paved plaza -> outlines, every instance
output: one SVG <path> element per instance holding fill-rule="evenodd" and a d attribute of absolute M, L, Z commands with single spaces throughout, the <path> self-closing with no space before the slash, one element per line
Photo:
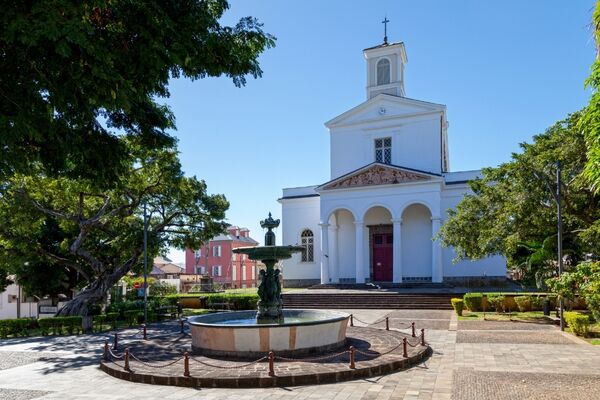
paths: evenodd
<path fill-rule="evenodd" d="M 414 319 L 418 326 L 427 329 L 427 340 L 433 349 L 433 355 L 424 362 L 410 369 L 380 377 L 327 385 L 252 389 L 194 389 L 133 383 L 110 377 L 98 368 L 102 345 L 107 335 L 53 337 L 6 340 L 0 342 L 0 399 L 129 399 L 142 396 L 151 399 L 265 399 L 329 399 L 342 400 L 365 399 L 453 399 L 457 400 L 516 399 L 600 399 L 600 346 L 592 346 L 558 331 L 554 326 L 532 323 L 473 321 L 457 321 L 451 311 L 403 310 L 346 310 L 368 324 L 389 315 L 391 327 Z"/>

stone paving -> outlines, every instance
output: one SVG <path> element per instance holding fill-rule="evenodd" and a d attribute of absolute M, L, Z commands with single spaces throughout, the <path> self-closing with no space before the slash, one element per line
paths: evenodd
<path fill-rule="evenodd" d="M 104 336 L 45 338 L 6 340 L 0 342 L 0 359 L 10 357 L 16 352 L 52 352 L 54 357 L 0 371 L 0 399 L 32 399 L 68 399 L 129 399 L 136 397 L 171 399 L 223 399 L 246 400 L 271 399 L 333 399 L 337 400 L 430 399 L 476 400 L 501 399 L 599 399 L 598 388 L 600 380 L 600 346 L 593 346 L 577 341 L 560 344 L 562 335 L 554 326 L 541 324 L 481 321 L 456 321 L 451 312 L 410 311 L 413 314 L 387 310 L 351 310 L 359 318 L 367 322 L 374 322 L 390 313 L 390 318 L 449 321 L 446 329 L 428 330 L 425 336 L 433 349 L 433 354 L 428 360 L 410 369 L 380 377 L 325 385 L 255 389 L 192 389 L 139 384 L 118 380 L 99 370 L 98 365 Z M 504 335 L 509 330 L 521 337 L 528 335 L 546 337 L 525 343 L 500 343 L 492 341 L 492 335 Z M 472 339 L 469 344 L 457 340 L 466 330 Z"/>

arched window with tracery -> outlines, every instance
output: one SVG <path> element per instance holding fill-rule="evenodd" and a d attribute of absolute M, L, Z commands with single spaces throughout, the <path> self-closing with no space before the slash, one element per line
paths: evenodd
<path fill-rule="evenodd" d="M 314 262 L 314 237 L 313 232 L 309 229 L 305 229 L 301 234 L 301 244 L 304 248 L 304 249 L 301 255 L 301 262 Z"/>
<path fill-rule="evenodd" d="M 386 58 L 381 58 L 377 63 L 377 85 L 385 85 L 390 83 L 390 61 Z"/>

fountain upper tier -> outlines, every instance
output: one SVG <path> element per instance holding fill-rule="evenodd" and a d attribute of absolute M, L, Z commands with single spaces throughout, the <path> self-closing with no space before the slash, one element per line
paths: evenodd
<path fill-rule="evenodd" d="M 274 260 L 287 259 L 291 258 L 294 252 L 300 252 L 306 249 L 302 246 L 262 246 L 258 247 L 241 247 L 233 250 L 234 253 L 245 254 L 252 260 L 258 260 L 262 261 L 269 260 Z"/>

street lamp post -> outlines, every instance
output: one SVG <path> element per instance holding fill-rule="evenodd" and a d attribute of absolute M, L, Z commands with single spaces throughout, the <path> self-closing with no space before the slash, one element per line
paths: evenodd
<path fill-rule="evenodd" d="M 147 205 L 148 204 L 144 203 L 143 211 L 144 217 L 144 229 L 143 233 L 144 249 L 143 248 L 144 254 L 144 323 L 146 324 L 148 323 L 147 306 L 147 293 L 148 289 L 147 284 L 147 233 L 148 229 L 147 210 Z"/>
<path fill-rule="evenodd" d="M 561 166 L 560 161 L 557 161 L 556 176 L 556 192 L 557 214 L 557 245 L 558 267 L 558 272 L 559 278 L 562 274 L 563 270 L 562 241 L 562 230 L 561 197 Z M 564 322 L 563 299 L 561 295 L 559 298 L 559 306 L 560 330 L 564 332 Z"/>

